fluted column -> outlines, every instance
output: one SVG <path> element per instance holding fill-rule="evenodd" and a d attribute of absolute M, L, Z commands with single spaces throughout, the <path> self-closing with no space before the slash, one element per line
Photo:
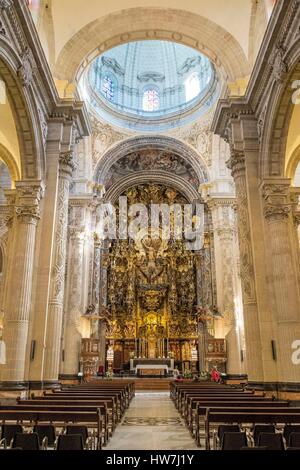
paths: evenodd
<path fill-rule="evenodd" d="M 101 250 L 101 241 L 96 233 L 95 232 L 94 239 L 94 246 L 93 263 L 93 267 L 92 290 L 92 303 L 95 307 L 95 311 L 99 314 L 100 302 L 100 272 Z"/>
<path fill-rule="evenodd" d="M 240 269 L 242 289 L 246 351 L 247 372 L 249 380 L 263 380 L 263 371 L 261 349 L 260 331 L 258 309 L 255 284 L 255 275 L 251 239 L 251 231 L 249 213 L 246 177 L 245 156 L 243 152 L 231 149 L 231 157 L 227 163 L 228 168 L 231 169 L 232 175 L 234 179 L 236 191 L 238 233 L 239 237 L 240 259 Z"/>
<path fill-rule="evenodd" d="M 43 192 L 43 188 L 40 182 L 33 183 L 29 182 L 18 182 L 16 185 L 16 203 L 10 243 L 10 250 L 6 275 L 5 289 L 3 306 L 5 317 L 5 323 L 3 335 L 3 339 L 6 345 L 6 364 L 2 370 L 2 382 L 22 382 L 26 380 L 25 371 L 27 357 L 26 353 L 31 302 L 34 254 L 37 223 L 40 217 L 40 209 L 39 205 Z"/>
<path fill-rule="evenodd" d="M 79 368 L 81 345 L 80 321 L 84 311 L 83 293 L 84 289 L 83 282 L 84 256 L 85 231 L 84 227 L 78 226 L 77 227 L 71 226 L 69 229 L 69 247 L 67 279 L 68 288 L 67 291 L 67 297 L 65 309 L 66 315 L 65 323 L 64 346 L 64 360 L 62 369 L 64 375 L 77 375 Z"/>
<path fill-rule="evenodd" d="M 299 382 L 300 378 L 300 367 L 292 362 L 291 357 L 293 351 L 292 346 L 293 341 L 300 339 L 300 304 L 298 278 L 294 260 L 297 256 L 293 239 L 293 232 L 295 228 L 293 224 L 289 194 L 290 183 L 290 179 L 268 178 L 262 182 L 262 193 L 264 205 L 264 214 L 267 226 L 267 235 L 266 240 L 269 245 L 271 267 L 272 293 L 274 300 L 273 304 L 275 309 L 273 313 L 277 322 L 277 337 L 278 343 L 277 347 L 278 377 L 278 382 Z"/>
<path fill-rule="evenodd" d="M 102 246 L 100 250 L 100 283 L 99 281 L 100 289 L 99 293 L 100 311 L 102 307 L 107 305 L 108 272 L 107 274 L 108 260 L 108 251 L 106 247 Z M 106 357 L 106 340 L 107 322 L 104 320 L 100 320 L 99 325 L 99 363 L 105 365 Z"/>
<path fill-rule="evenodd" d="M 56 232 L 52 261 L 50 292 L 48 307 L 48 317 L 46 339 L 46 343 L 44 373 L 44 380 L 57 380 L 59 371 L 61 344 L 63 309 L 66 258 L 67 238 L 68 216 L 69 189 L 72 172 L 74 168 L 72 152 L 60 153 L 59 166 L 59 176 L 56 217 L 55 234 Z"/>
<path fill-rule="evenodd" d="M 236 268 L 237 258 L 235 243 L 235 231 L 236 233 L 234 206 L 235 206 L 235 198 L 223 198 L 211 197 L 209 201 L 209 206 L 211 210 L 213 222 L 215 247 L 217 287 L 217 302 L 218 308 L 222 315 L 222 318 L 216 320 L 216 337 L 226 337 L 227 349 L 227 372 L 233 374 L 241 374 L 241 346 L 240 336 L 241 334 L 239 321 L 243 314 L 239 310 L 239 281 Z"/>

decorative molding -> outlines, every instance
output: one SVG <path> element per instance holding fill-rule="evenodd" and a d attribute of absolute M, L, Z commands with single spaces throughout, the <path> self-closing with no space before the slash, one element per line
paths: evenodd
<path fill-rule="evenodd" d="M 150 72 L 145 72 L 137 75 L 137 79 L 141 82 L 147 82 L 151 81 L 156 82 L 161 82 L 165 80 L 165 75 L 157 72 L 148 71 Z"/>
<path fill-rule="evenodd" d="M 48 133 L 48 125 L 43 112 L 39 107 L 38 109 L 39 120 L 40 122 L 41 128 L 44 145 L 44 147 L 46 146 L 46 142 Z"/>
<path fill-rule="evenodd" d="M 276 221 L 283 220 L 287 219 L 291 211 L 292 207 L 291 201 L 289 197 L 290 181 L 289 179 L 282 179 L 279 181 L 275 179 L 269 180 L 264 180 L 262 184 L 262 195 L 264 202 L 264 214 L 265 218 L 269 221 Z"/>
<path fill-rule="evenodd" d="M 18 70 L 17 72 L 22 84 L 24 87 L 28 87 L 31 83 L 36 72 L 36 66 L 34 58 L 31 49 L 27 46 L 21 55 L 21 65 Z"/>
<path fill-rule="evenodd" d="M 113 72 L 120 76 L 124 76 L 125 75 L 125 71 L 124 70 L 120 65 L 114 58 L 110 58 L 106 56 L 103 56 L 101 59 L 102 64 L 108 67 L 113 70 Z"/>
<path fill-rule="evenodd" d="M 5 36 L 6 36 L 6 31 L 1 20 L 0 21 L 0 35 Z"/>
<path fill-rule="evenodd" d="M 289 205 L 283 205 L 279 206 L 279 205 L 266 204 L 264 208 L 264 215 L 266 219 L 270 221 L 281 220 L 287 219 L 291 210 L 291 206 Z"/>
<path fill-rule="evenodd" d="M 65 152 L 61 152 L 59 156 L 59 166 L 60 176 L 65 177 L 71 177 L 73 172 L 76 168 L 75 162 L 74 161 L 74 157 L 73 150 L 70 150 Z"/>
<path fill-rule="evenodd" d="M 283 82 L 286 77 L 288 69 L 287 65 L 284 59 L 286 50 L 281 46 L 276 46 L 276 47 L 273 51 L 268 62 L 271 67 L 272 71 L 272 76 L 274 80 L 279 82 Z"/>
<path fill-rule="evenodd" d="M 5 10 L 11 7 L 12 5 L 12 0 L 0 0 L 0 10 Z"/>
<path fill-rule="evenodd" d="M 201 63 L 201 57 L 199 56 L 195 56 L 193 57 L 187 58 L 181 66 L 177 71 L 178 76 L 179 75 L 183 75 L 187 73 Z"/>

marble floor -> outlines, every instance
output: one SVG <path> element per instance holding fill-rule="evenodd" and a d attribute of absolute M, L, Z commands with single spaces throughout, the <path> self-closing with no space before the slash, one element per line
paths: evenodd
<path fill-rule="evenodd" d="M 136 396 L 133 400 L 122 421 L 117 428 L 105 450 L 199 450 L 178 413 L 174 405 L 169 396 L 169 392 L 136 392 Z"/>

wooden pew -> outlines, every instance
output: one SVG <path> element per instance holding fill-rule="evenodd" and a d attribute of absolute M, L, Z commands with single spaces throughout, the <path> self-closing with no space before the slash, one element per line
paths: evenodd
<path fill-rule="evenodd" d="M 27 410 L 0 410 L 0 422 L 3 424 L 8 422 L 11 423 L 18 423 L 26 425 L 34 425 L 44 423 L 50 423 L 56 426 L 64 426 L 69 423 L 80 424 L 90 427 L 96 427 L 97 449 L 100 450 L 102 446 L 102 422 L 100 408 L 95 411 L 59 411 L 55 410 L 47 411 L 39 410 L 41 411 Z"/>
<path fill-rule="evenodd" d="M 290 407 L 283 412 L 271 411 L 267 410 L 263 412 L 259 412 L 253 411 L 249 412 L 235 411 L 211 411 L 209 407 L 206 411 L 205 420 L 205 436 L 206 450 L 210 450 L 210 424 L 252 424 L 250 425 L 258 424 L 300 424 L 300 409 Z"/>
<path fill-rule="evenodd" d="M 47 404 L 66 405 L 71 404 L 75 406 L 77 405 L 79 406 L 83 405 L 90 406 L 98 406 L 104 405 L 107 410 L 108 419 L 108 423 L 111 428 L 111 433 L 114 431 L 117 425 L 121 418 L 118 413 L 116 400 L 112 396 L 111 398 L 107 397 L 94 399 L 84 398 L 61 398 L 36 397 L 36 398 L 29 400 L 18 399 L 18 404 Z"/>
<path fill-rule="evenodd" d="M 192 425 L 192 427 L 195 421 L 195 428 L 192 434 L 198 446 L 201 446 L 200 435 L 201 424 L 204 425 L 204 418 L 206 414 L 207 409 L 210 409 L 212 411 L 230 411 L 235 410 L 243 412 L 254 412 L 258 412 L 277 411 L 290 413 L 290 409 L 287 403 L 282 404 L 278 404 L 273 401 L 265 402 L 245 401 L 243 402 L 235 402 L 231 403 L 219 402 L 214 402 L 198 403 L 195 418 Z"/>
<path fill-rule="evenodd" d="M 50 403 L 46 401 L 42 402 L 37 402 L 30 400 L 28 404 L 28 401 L 20 402 L 16 405 L 4 405 L 0 406 L 0 411 L 8 410 L 21 411 L 25 411 L 32 410 L 33 412 L 44 411 L 74 411 L 78 412 L 82 411 L 91 412 L 96 412 L 99 408 L 101 415 L 101 425 L 103 440 L 103 446 L 107 445 L 109 438 L 112 434 L 110 425 L 107 407 L 105 404 L 101 404 L 87 405 L 85 402 L 75 405 L 71 403 L 65 403 L 65 402 L 58 404 L 54 403 Z"/>
<path fill-rule="evenodd" d="M 60 399 L 69 400 L 67 399 L 76 400 L 102 400 L 115 398 L 116 408 L 119 417 L 120 419 L 126 410 L 124 402 L 121 397 L 118 393 L 107 393 L 103 393 L 93 394 L 73 394 L 63 393 L 47 394 L 43 397 L 48 400 L 56 400 Z"/>
<path fill-rule="evenodd" d="M 274 399 L 270 397 L 262 397 L 253 395 L 249 396 L 245 395 L 225 395 L 221 396 L 209 395 L 203 396 L 205 395 L 188 395 L 186 398 L 185 407 L 183 415 L 186 421 L 189 421 L 189 419 L 192 414 L 193 410 L 196 410 L 197 404 L 198 402 L 209 401 L 218 401 L 222 400 L 230 402 L 239 401 L 253 401 L 270 402 L 274 402 Z M 287 402 L 284 399 L 283 402 Z"/>

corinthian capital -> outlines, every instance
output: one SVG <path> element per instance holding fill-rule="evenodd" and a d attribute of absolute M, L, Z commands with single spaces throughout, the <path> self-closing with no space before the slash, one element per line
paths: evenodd
<path fill-rule="evenodd" d="M 40 216 L 40 210 L 39 205 L 44 193 L 44 184 L 40 181 L 33 182 L 29 181 L 21 181 L 16 183 L 16 201 L 15 212 L 18 219 L 25 223 L 35 223 L 39 220 Z"/>
<path fill-rule="evenodd" d="M 33 206 L 29 206 L 23 205 L 25 206 L 17 206 L 16 208 L 16 212 L 17 218 L 21 220 L 23 223 L 30 224 L 36 224 L 40 218 L 40 210 L 38 205 Z"/>
<path fill-rule="evenodd" d="M 243 151 L 236 150 L 231 148 L 231 154 L 230 158 L 226 163 L 227 168 L 229 168 L 233 177 L 234 178 L 245 175 L 245 156 Z"/>

